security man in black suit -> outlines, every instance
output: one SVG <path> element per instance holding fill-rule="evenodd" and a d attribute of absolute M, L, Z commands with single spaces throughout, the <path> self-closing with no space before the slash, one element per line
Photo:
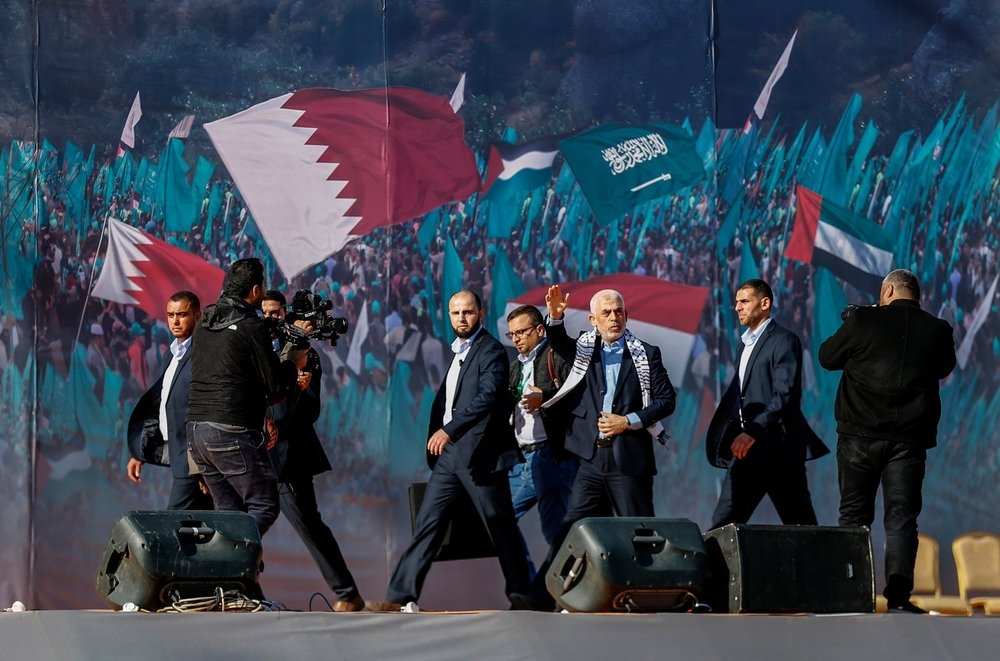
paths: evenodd
<path fill-rule="evenodd" d="M 917 548 L 917 519 L 922 507 L 921 487 L 925 472 L 926 450 L 935 446 L 941 407 L 938 382 L 949 375 L 957 362 L 952 325 L 919 308 L 920 288 L 916 275 L 902 268 L 890 272 L 882 283 L 877 307 L 850 307 L 842 313 L 843 323 L 836 333 L 822 343 L 819 352 L 819 363 L 828 370 L 843 370 L 835 405 L 838 436 L 837 452 L 841 498 L 839 523 L 843 526 L 869 526 L 873 523 L 877 489 L 882 484 L 884 504 L 886 598 L 890 611 L 925 613 L 910 601 Z"/>
<path fill-rule="evenodd" d="M 805 464 L 807 460 L 828 454 L 829 450 L 809 426 L 801 411 L 802 347 L 798 337 L 772 319 L 773 292 L 764 280 L 750 279 L 737 287 L 735 308 L 741 325 L 746 327 L 736 359 L 737 370 L 709 425 L 706 447 L 710 463 L 727 471 L 712 519 L 711 528 L 731 523 L 746 523 L 765 495 L 769 496 L 783 523 L 787 525 L 816 525 L 817 521 L 809 493 Z"/>
<path fill-rule="evenodd" d="M 130 416 L 127 428 L 127 437 L 130 456 L 127 466 L 127 476 L 135 483 L 141 482 L 143 463 L 170 467 L 173 477 L 167 509 L 178 510 L 213 510 L 213 500 L 201 486 L 199 477 L 190 471 L 185 421 L 187 411 L 191 378 L 192 335 L 196 324 L 201 317 L 200 301 L 195 293 L 188 291 L 178 291 L 169 298 L 166 305 L 167 327 L 175 338 L 161 361 L 160 367 L 148 390 L 140 397 Z"/>
<path fill-rule="evenodd" d="M 484 312 L 479 295 L 463 289 L 449 299 L 450 322 L 457 337 L 452 346 L 454 356 L 447 374 L 432 405 L 426 448 L 431 473 L 417 517 L 413 539 L 401 557 L 391 578 L 385 602 L 368 601 L 369 610 L 398 612 L 418 600 L 424 580 L 448 527 L 450 507 L 463 490 L 469 495 L 492 540 L 505 578 L 507 595 L 526 591 L 529 584 L 528 564 L 515 522 L 507 471 L 521 459 L 509 421 L 509 409 L 505 406 L 509 363 L 503 346 L 482 327 Z"/>

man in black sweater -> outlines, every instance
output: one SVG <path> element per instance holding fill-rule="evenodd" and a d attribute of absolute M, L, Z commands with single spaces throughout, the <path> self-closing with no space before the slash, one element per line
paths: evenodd
<path fill-rule="evenodd" d="M 919 308 L 919 280 L 910 272 L 899 268 L 888 274 L 882 283 L 878 307 L 848 307 L 842 315 L 844 323 L 839 330 L 819 347 L 819 362 L 827 370 L 843 370 L 835 406 L 839 439 L 837 453 L 841 496 L 839 521 L 841 526 L 870 526 L 874 519 L 876 492 L 881 481 L 884 503 L 886 597 L 890 611 L 921 613 L 925 612 L 910 602 L 917 545 L 917 519 L 922 507 L 921 490 L 928 448 L 934 447 L 941 410 L 938 382 L 949 375 L 957 362 L 951 325 Z"/>
<path fill-rule="evenodd" d="M 268 399 L 284 388 L 295 384 L 299 369 L 306 365 L 306 353 L 300 350 L 291 360 L 280 361 L 273 349 L 270 326 L 257 315 L 265 292 L 264 267 L 257 258 L 234 261 L 228 272 L 223 294 L 215 305 L 208 306 L 194 333 L 194 344 L 198 349 L 192 353 L 191 385 L 187 417 L 187 434 L 193 457 L 203 476 L 218 510 L 247 511 L 253 518 L 262 537 L 279 515 L 277 479 L 265 443 L 264 422 Z"/>

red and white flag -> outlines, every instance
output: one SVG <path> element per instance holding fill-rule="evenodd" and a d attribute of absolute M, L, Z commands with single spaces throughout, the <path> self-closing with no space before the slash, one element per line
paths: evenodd
<path fill-rule="evenodd" d="M 305 89 L 275 98 L 204 126 L 246 202 L 283 275 L 291 278 L 345 245 L 349 241 L 380 227 L 410 220 L 451 201 L 467 199 L 480 185 L 475 159 L 464 139 L 464 121 L 451 109 L 448 99 L 419 90 L 393 87 L 370 90 Z"/>
<path fill-rule="evenodd" d="M 614 289 L 623 295 L 628 316 L 626 327 L 638 338 L 660 348 L 664 363 L 675 385 L 679 384 L 686 372 L 698 329 L 709 292 L 707 288 L 677 284 L 655 278 L 628 274 L 614 274 L 575 283 L 560 283 L 562 290 L 570 294 L 565 319 L 568 334 L 574 338 L 579 332 L 592 329 L 588 319 L 591 296 L 604 289 Z M 506 314 L 519 305 L 534 305 L 544 312 L 548 285 L 528 291 L 507 304 L 504 315 L 498 322 L 498 334 L 501 338 L 506 331 Z"/>
<path fill-rule="evenodd" d="M 126 119 L 120 139 L 120 142 L 126 145 L 130 148 L 134 148 L 135 144 L 135 139 L 134 128 L 141 118 L 142 114 L 139 91 L 138 90 Z"/>
<path fill-rule="evenodd" d="M 786 70 L 797 33 L 796 29 L 771 73 L 754 105 L 754 111 L 758 119 L 762 119 L 769 101 L 770 96 L 774 87 Z"/>
<path fill-rule="evenodd" d="M 179 290 L 189 290 L 198 295 L 203 307 L 216 301 L 221 291 L 225 273 L 219 268 L 211 265 L 198 256 L 150 236 L 133 227 L 115 219 L 109 219 L 109 244 L 101 270 L 92 293 L 95 297 L 137 307 L 158 318 L 162 317 L 168 298 Z"/>
<path fill-rule="evenodd" d="M 190 131 L 193 125 L 194 117 L 193 113 L 184 117 L 172 130 L 168 136 L 168 140 L 171 138 L 185 139 L 189 137 Z"/>

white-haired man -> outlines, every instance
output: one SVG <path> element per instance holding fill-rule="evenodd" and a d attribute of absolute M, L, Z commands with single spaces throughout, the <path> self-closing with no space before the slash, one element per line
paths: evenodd
<path fill-rule="evenodd" d="M 653 517 L 653 480 L 656 470 L 653 443 L 664 436 L 660 421 L 672 413 L 675 407 L 675 392 L 662 361 L 659 348 L 636 338 L 626 327 L 628 318 L 622 293 L 612 290 L 601 290 L 591 298 L 589 321 L 594 330 L 583 333 L 574 341 L 568 336 L 563 321 L 569 294 L 553 284 L 546 295 L 548 314 L 547 335 L 553 350 L 572 364 L 570 374 L 558 392 L 544 404 L 548 408 L 558 405 L 567 414 L 565 449 L 579 458 L 579 466 L 562 526 L 535 578 L 530 595 L 511 595 L 515 607 L 550 610 L 554 605 L 544 586 L 545 573 L 573 524 L 586 517 L 611 515 Z"/>

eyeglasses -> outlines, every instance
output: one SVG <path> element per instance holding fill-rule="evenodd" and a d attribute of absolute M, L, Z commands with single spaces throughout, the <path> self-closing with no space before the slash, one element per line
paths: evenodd
<path fill-rule="evenodd" d="M 519 339 L 525 336 L 531 332 L 537 330 L 538 326 L 534 326 L 526 328 L 515 330 L 505 333 L 505 336 L 509 339 Z"/>

